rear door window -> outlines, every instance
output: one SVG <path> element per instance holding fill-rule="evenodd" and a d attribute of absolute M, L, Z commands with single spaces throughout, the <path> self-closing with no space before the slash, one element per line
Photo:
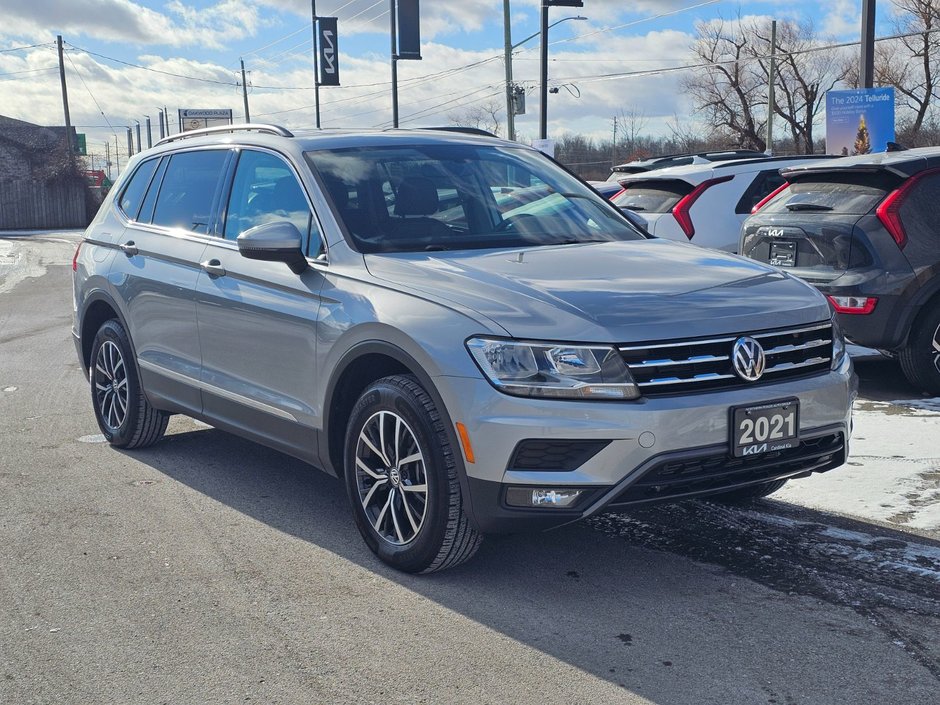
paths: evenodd
<path fill-rule="evenodd" d="M 178 153 L 172 156 L 166 169 L 154 211 L 152 224 L 208 235 L 216 190 L 229 153 L 224 150 L 210 150 Z"/>
<path fill-rule="evenodd" d="M 857 173 L 846 172 L 816 174 L 798 179 L 762 209 L 761 213 L 812 212 L 835 214 L 856 215 L 860 216 L 868 213 L 880 203 L 900 182 L 900 178 L 887 173 Z"/>
<path fill-rule="evenodd" d="M 756 205 L 766 197 L 785 183 L 785 179 L 780 175 L 778 169 L 760 171 L 737 204 L 735 212 L 738 214 L 749 214 Z"/>
<path fill-rule="evenodd" d="M 638 212 L 659 213 L 669 212 L 681 199 L 693 190 L 693 186 L 685 181 L 677 180 L 652 180 L 648 181 L 635 181 L 624 184 L 625 190 L 611 200 L 616 206 L 633 210 Z"/>

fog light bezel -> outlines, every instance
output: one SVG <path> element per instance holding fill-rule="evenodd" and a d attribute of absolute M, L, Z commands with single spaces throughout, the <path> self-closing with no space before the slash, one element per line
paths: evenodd
<path fill-rule="evenodd" d="M 512 485 L 506 487 L 504 494 L 504 504 L 511 509 L 534 510 L 574 511 L 585 502 L 586 498 L 591 494 L 590 488 L 576 487 L 552 487 L 533 485 Z M 539 492 L 554 495 L 573 493 L 574 495 L 569 503 L 565 504 L 549 501 L 535 503 L 535 494 Z"/>

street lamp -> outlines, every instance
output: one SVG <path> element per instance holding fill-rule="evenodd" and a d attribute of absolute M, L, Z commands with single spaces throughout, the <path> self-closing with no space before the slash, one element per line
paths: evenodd
<path fill-rule="evenodd" d="M 537 32 L 514 44 L 511 43 L 510 13 L 510 0 L 504 0 L 504 44 L 506 84 L 507 131 L 509 140 L 515 140 L 513 83 L 512 70 L 512 54 L 515 49 L 541 34 Z M 582 16 L 570 16 L 558 20 L 548 25 L 545 30 L 566 21 L 573 20 L 583 21 L 589 18 Z"/>
<path fill-rule="evenodd" d="M 549 7 L 583 7 L 583 0 L 541 0 L 540 79 L 540 139 L 547 140 L 547 98 L 548 92 L 547 87 L 548 65 L 548 30 L 550 26 L 548 22 Z"/>

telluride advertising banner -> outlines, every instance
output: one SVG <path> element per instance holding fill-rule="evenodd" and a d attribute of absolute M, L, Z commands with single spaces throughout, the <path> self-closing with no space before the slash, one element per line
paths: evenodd
<path fill-rule="evenodd" d="M 826 96 L 826 150 L 828 154 L 847 156 L 887 151 L 887 143 L 895 141 L 895 96 L 893 87 L 835 91 L 829 91 Z"/>

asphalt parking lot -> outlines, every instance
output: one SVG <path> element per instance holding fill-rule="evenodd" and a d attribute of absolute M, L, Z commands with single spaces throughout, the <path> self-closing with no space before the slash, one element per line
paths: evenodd
<path fill-rule="evenodd" d="M 472 562 L 452 571 L 425 577 L 397 574 L 376 561 L 356 533 L 341 483 L 302 463 L 182 417 L 173 417 L 166 440 L 144 451 L 122 453 L 101 442 L 71 339 L 70 262 L 77 233 L 0 236 L 0 703 L 527 703 L 654 703 L 658 705 L 931 704 L 940 690 L 940 523 L 933 525 L 940 487 L 940 411 L 893 403 L 917 398 L 889 360 L 861 361 L 863 453 L 819 483 L 738 509 L 699 501 L 600 518 L 549 533 L 491 538 Z M 883 516 L 835 499 L 838 480 L 914 464 L 925 489 L 910 492 L 903 507 L 869 496 L 857 506 L 885 505 Z M 911 428 L 921 455 L 875 451 L 883 441 L 873 435 L 881 428 Z"/>

